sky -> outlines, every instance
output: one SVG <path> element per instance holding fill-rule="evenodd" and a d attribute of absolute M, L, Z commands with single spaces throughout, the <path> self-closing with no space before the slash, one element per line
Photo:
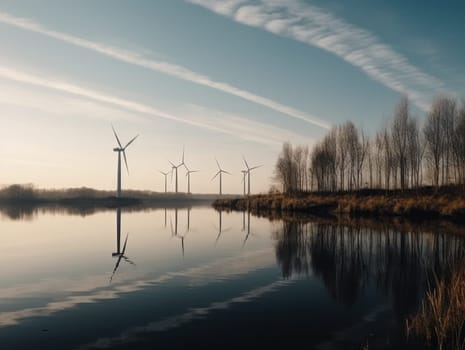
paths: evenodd
<path fill-rule="evenodd" d="M 117 146 L 112 130 L 112 124 L 123 144 L 140 135 L 126 150 L 129 168 L 122 176 L 122 188 L 164 191 L 164 178 L 158 171 L 170 171 L 170 162 L 180 163 L 184 147 L 186 166 L 199 172 L 191 175 L 191 191 L 197 193 L 218 193 L 218 180 L 210 181 L 218 169 L 214 158 L 232 175 L 223 175 L 223 193 L 241 193 L 245 156 L 250 166 L 263 165 L 251 174 L 252 193 L 267 192 L 272 182 L 273 169 L 283 143 L 312 145 L 323 137 L 331 126 L 350 120 L 370 135 L 387 123 L 402 93 L 410 97 L 412 114 L 423 120 L 433 97 L 438 94 L 450 94 L 461 99 L 465 94 L 465 47 L 463 43 L 465 4 L 461 1 L 388 1 L 348 0 L 344 1 L 264 0 L 82 0 L 0 1 L 0 186 L 16 183 L 29 183 L 41 188 L 89 187 L 111 190 L 116 188 L 117 155 L 112 149 Z M 187 191 L 186 170 L 179 168 L 179 191 Z M 173 191 L 175 179 L 167 184 Z"/>

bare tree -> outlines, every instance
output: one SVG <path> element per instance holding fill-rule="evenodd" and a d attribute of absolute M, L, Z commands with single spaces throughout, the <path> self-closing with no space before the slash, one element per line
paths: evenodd
<path fill-rule="evenodd" d="M 455 100 L 444 96 L 440 96 L 435 99 L 433 103 L 424 127 L 423 131 L 425 139 L 426 155 L 432 173 L 433 185 L 437 187 L 441 184 L 445 184 L 449 182 L 449 170 L 452 151 L 453 128 L 455 113 Z"/>
<path fill-rule="evenodd" d="M 400 176 L 400 188 L 404 191 L 407 186 L 409 173 L 408 162 L 408 138 L 409 134 L 408 132 L 410 120 L 409 111 L 409 102 L 407 96 L 403 96 L 396 109 L 391 127 L 392 149 L 397 161 L 397 166 L 399 171 L 398 175 Z"/>

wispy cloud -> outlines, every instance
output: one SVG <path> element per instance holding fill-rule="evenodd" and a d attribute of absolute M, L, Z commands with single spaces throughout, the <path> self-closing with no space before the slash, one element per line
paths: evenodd
<path fill-rule="evenodd" d="M 422 71 L 409 62 L 406 57 L 396 51 L 388 45 L 384 44 L 374 35 L 368 31 L 350 24 L 320 8 L 298 0 L 185 0 L 191 3 L 198 5 L 243 24 L 264 29 L 275 34 L 293 39 L 331 52 L 364 72 L 372 79 L 395 91 L 402 93 L 408 93 L 413 102 L 423 110 L 427 110 L 432 95 L 445 89 L 443 83 L 438 79 Z"/>
<path fill-rule="evenodd" d="M 40 34 L 80 47 L 94 51 L 120 61 L 139 66 L 197 84 L 205 86 L 246 100 L 266 107 L 281 113 L 317 126 L 326 129 L 330 128 L 330 124 L 304 112 L 292 107 L 236 87 L 226 83 L 214 80 L 207 76 L 200 74 L 178 65 L 146 58 L 137 53 L 85 39 L 48 29 L 36 22 L 29 19 L 16 17 L 4 12 L 0 12 L 0 22 L 18 28 Z"/>
<path fill-rule="evenodd" d="M 244 140 L 278 147 L 283 142 L 290 139 L 295 140 L 309 141 L 309 140 L 288 130 L 272 126 L 268 124 L 250 120 L 246 118 L 198 106 L 189 106 L 182 116 L 161 110 L 149 105 L 111 95 L 72 83 L 21 71 L 17 69 L 0 65 L 0 78 L 53 90 L 76 96 L 108 106 L 119 109 L 121 116 L 128 117 L 129 112 L 137 115 L 161 118 L 195 127 L 225 134 Z M 10 95 L 7 89 L 4 93 L 5 103 L 12 103 L 48 111 L 50 111 L 50 105 L 55 106 L 60 105 L 60 108 L 52 108 L 53 113 L 76 113 L 74 108 L 77 104 L 87 110 L 86 104 L 81 102 L 77 103 L 64 104 L 52 103 L 50 98 L 42 100 L 35 98 L 30 99 L 18 97 L 16 89 Z M 102 116 L 106 115 L 108 108 L 102 108 Z M 0 102 L 4 99 L 0 96 Z"/>
<path fill-rule="evenodd" d="M 233 136 L 241 135 L 239 136 L 245 140 L 277 147 L 281 147 L 283 142 L 291 140 L 296 143 L 307 144 L 312 140 L 294 132 L 268 124 L 263 123 L 251 120 L 247 118 L 233 114 L 221 111 L 213 110 L 204 106 L 194 105 L 189 105 L 186 111 L 190 118 L 204 125 L 208 125 L 210 129 L 215 130 Z"/>

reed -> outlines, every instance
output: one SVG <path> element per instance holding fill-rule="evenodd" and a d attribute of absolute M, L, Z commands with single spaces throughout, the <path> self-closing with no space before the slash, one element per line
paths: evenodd
<path fill-rule="evenodd" d="M 456 350 L 465 349 L 465 270 L 463 264 L 455 269 L 449 277 L 435 278 L 436 285 L 435 288 L 427 292 L 420 309 L 417 313 L 406 320 L 407 336 L 412 336 L 423 343 L 428 347 L 441 350 L 446 349 Z"/>

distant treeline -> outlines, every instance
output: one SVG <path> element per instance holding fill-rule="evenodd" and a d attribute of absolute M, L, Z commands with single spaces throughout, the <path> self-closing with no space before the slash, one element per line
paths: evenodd
<path fill-rule="evenodd" d="M 0 189 L 0 202 L 51 202 L 82 201 L 99 201 L 112 200 L 116 202 L 122 202 L 130 200 L 149 201 L 200 201 L 213 201 L 218 195 L 203 195 L 180 193 L 162 193 L 150 191 L 134 190 L 124 190 L 121 198 L 117 198 L 115 191 L 98 190 L 86 187 L 62 189 L 39 189 L 29 184 L 14 184 Z"/>
<path fill-rule="evenodd" d="M 459 105 L 454 98 L 447 96 L 436 97 L 422 127 L 411 114 L 408 97 L 404 95 L 396 107 L 391 122 L 371 138 L 351 122 L 333 127 L 322 140 L 311 150 L 306 146 L 293 146 L 289 143 L 285 143 L 276 164 L 274 178 L 279 187 L 274 189 L 286 193 L 293 193 L 309 191 L 350 191 L 366 188 L 411 190 L 428 184 L 436 187 L 453 184 L 465 185 L 465 102 Z"/>

